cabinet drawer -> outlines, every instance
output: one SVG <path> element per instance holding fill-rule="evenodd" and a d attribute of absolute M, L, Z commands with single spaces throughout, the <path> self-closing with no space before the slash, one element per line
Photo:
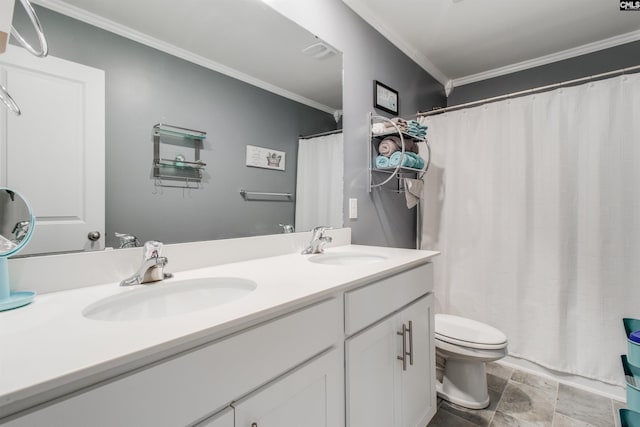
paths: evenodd
<path fill-rule="evenodd" d="M 433 289 L 433 264 L 429 263 L 381 280 L 372 284 L 345 293 L 345 332 L 347 336 L 351 335 L 420 297 Z"/>
<path fill-rule="evenodd" d="M 6 427 L 23 427 L 39 425 L 72 427 L 79 426 L 137 426 L 164 426 L 171 427 L 188 425 L 202 419 L 227 405 L 233 400 L 257 388 L 336 343 L 340 332 L 338 300 L 331 299 L 243 331 L 211 344 L 121 378 L 112 381 L 9 422 Z"/>

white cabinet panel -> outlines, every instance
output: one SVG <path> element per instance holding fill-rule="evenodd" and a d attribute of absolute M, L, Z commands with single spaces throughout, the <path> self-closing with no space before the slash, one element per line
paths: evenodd
<path fill-rule="evenodd" d="M 348 336 L 359 331 L 429 292 L 433 289 L 433 263 L 428 263 L 373 283 L 345 293 L 345 331 Z"/>
<path fill-rule="evenodd" d="M 408 325 L 411 321 L 411 332 L 407 334 L 408 345 L 413 354 L 413 364 L 408 364 L 407 369 L 402 376 L 402 427 L 425 427 L 436 411 L 435 368 L 435 352 L 433 334 L 433 295 L 429 294 L 424 298 L 413 304 L 400 313 L 400 329 L 402 324 Z"/>
<path fill-rule="evenodd" d="M 328 427 L 340 426 L 342 418 L 340 386 L 341 387 L 339 352 L 334 349 L 252 394 L 239 402 L 234 403 L 236 420 L 236 427 Z"/>
<path fill-rule="evenodd" d="M 347 426 L 354 427 L 391 427 L 398 426 L 400 403 L 400 362 L 397 358 L 400 353 L 398 346 L 397 324 L 396 318 L 392 317 L 359 335 L 347 340 L 345 350 L 347 370 L 346 384 L 347 398 Z"/>
<path fill-rule="evenodd" d="M 35 232 L 31 241 L 22 254 L 104 248 L 105 174 L 105 80 L 103 71 L 54 57 L 37 58 L 20 48 L 10 45 L 8 51 L 0 57 L 0 78 L 22 110 L 22 116 L 17 116 L 5 109 L 0 109 L 0 127 L 7 131 L 0 133 L 0 186 L 7 186 L 18 190 L 29 200 L 37 220 Z M 101 240 L 92 244 L 86 236 L 91 231 L 100 231 Z"/>
<path fill-rule="evenodd" d="M 436 412 L 435 379 L 435 361 L 433 327 L 433 296 L 428 294 L 391 316 L 347 340 L 345 349 L 346 357 L 347 427 L 425 427 Z M 404 347 L 406 354 L 406 370 L 401 359 Z M 403 324 L 407 328 L 403 338 Z"/>

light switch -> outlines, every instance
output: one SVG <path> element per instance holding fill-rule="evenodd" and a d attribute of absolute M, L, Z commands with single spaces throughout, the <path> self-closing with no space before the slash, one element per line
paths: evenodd
<path fill-rule="evenodd" d="M 357 199 L 355 198 L 350 198 L 349 201 L 349 219 L 357 219 L 358 217 Z"/>

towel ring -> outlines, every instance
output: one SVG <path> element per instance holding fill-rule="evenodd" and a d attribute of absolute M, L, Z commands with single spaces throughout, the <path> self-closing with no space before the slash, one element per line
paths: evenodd
<path fill-rule="evenodd" d="M 16 38 L 21 45 L 29 52 L 37 57 L 46 57 L 48 54 L 48 45 L 40 22 L 29 0 L 19 0 L 30 19 L 36 32 L 40 45 L 40 50 L 34 49 L 20 34 L 12 25 L 11 30 L 11 35 Z"/>
<path fill-rule="evenodd" d="M 16 103 L 7 91 L 5 87 L 0 84 L 0 100 L 12 111 L 17 115 L 21 115 L 21 111 L 17 104 Z"/>

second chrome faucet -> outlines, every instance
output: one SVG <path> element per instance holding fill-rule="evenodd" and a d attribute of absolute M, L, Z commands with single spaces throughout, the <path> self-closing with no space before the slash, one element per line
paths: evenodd
<path fill-rule="evenodd" d="M 332 241 L 332 238 L 329 236 L 324 236 L 324 231 L 332 229 L 332 227 L 326 226 L 317 226 L 312 231 L 312 238 L 309 244 L 300 254 L 319 254 L 324 252 L 324 246 Z"/>

